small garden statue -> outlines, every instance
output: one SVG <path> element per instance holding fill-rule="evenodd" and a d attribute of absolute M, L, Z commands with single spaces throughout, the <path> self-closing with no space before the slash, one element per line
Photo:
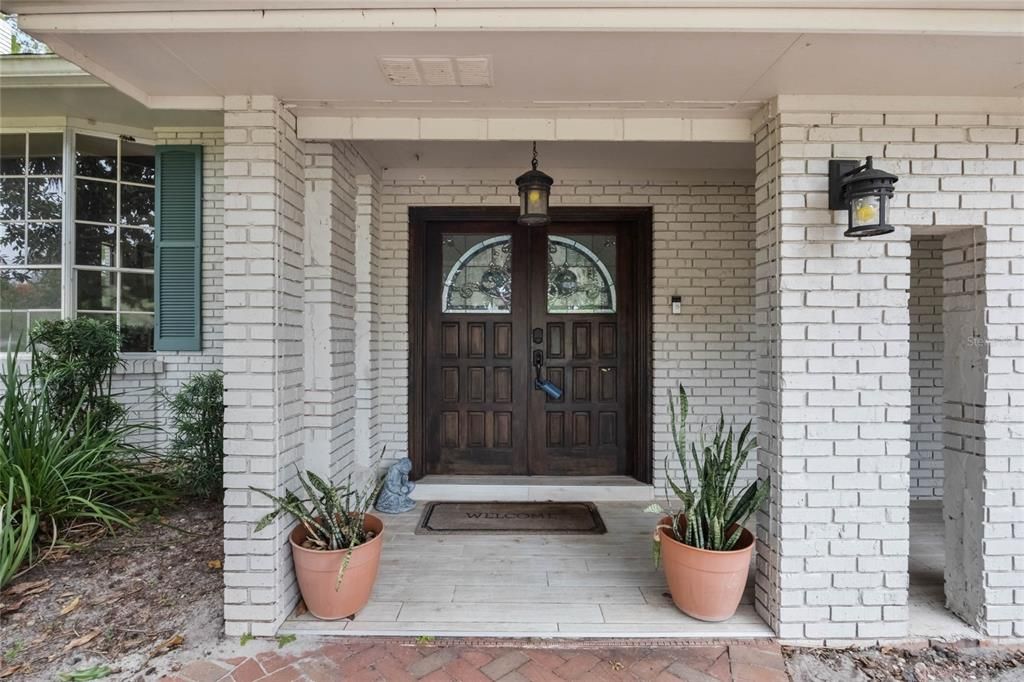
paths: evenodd
<path fill-rule="evenodd" d="M 376 502 L 376 509 L 384 513 L 395 514 L 408 511 L 415 507 L 415 503 L 409 496 L 415 487 L 415 483 L 409 480 L 412 464 L 410 458 L 403 458 L 390 466 L 385 476 L 382 487 Z"/>

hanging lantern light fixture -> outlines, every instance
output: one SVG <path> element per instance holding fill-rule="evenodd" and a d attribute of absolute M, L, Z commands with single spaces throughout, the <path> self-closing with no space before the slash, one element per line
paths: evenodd
<path fill-rule="evenodd" d="M 541 227 L 549 224 L 551 220 L 548 211 L 549 207 L 550 189 L 553 184 L 553 178 L 538 170 L 537 144 L 533 141 L 533 156 L 531 164 L 531 170 L 524 173 L 515 179 L 520 199 L 520 214 L 517 222 L 521 225 L 533 227 Z"/>
<path fill-rule="evenodd" d="M 888 223 L 889 201 L 894 193 L 894 185 L 898 180 L 898 176 L 873 168 L 873 158 L 869 155 L 863 165 L 858 165 L 858 161 L 840 160 L 829 160 L 829 208 L 835 210 L 848 210 L 848 229 L 844 232 L 844 236 L 856 238 L 888 234 L 894 232 L 894 227 Z"/>

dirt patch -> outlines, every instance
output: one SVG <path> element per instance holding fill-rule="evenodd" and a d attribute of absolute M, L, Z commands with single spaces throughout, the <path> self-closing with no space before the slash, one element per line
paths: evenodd
<path fill-rule="evenodd" d="M 187 649 L 212 645 L 219 639 L 222 628 L 222 511 L 220 505 L 188 500 L 158 518 L 144 519 L 137 528 L 95 538 L 85 546 L 45 561 L 11 584 L 1 597 L 0 652 L 3 656 L 0 678 L 23 680 L 55 680 L 61 673 L 108 666 L 112 671 L 104 680 L 141 678 L 169 652 L 184 653 Z"/>
<path fill-rule="evenodd" d="M 841 649 L 784 647 L 783 651 L 787 659 L 787 671 L 794 682 L 818 682 L 825 679 L 834 682 L 909 682 L 982 680 L 996 682 L 1024 682 L 1024 647 L 981 646 L 975 641 L 947 642 L 933 641 L 924 646 L 914 648 L 876 647 L 860 649 Z"/>

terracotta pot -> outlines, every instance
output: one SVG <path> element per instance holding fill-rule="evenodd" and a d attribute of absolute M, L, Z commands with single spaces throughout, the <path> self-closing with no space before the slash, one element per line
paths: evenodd
<path fill-rule="evenodd" d="M 727 551 L 711 551 L 688 546 L 674 538 L 670 528 L 659 528 L 661 547 L 661 560 L 673 601 L 678 608 L 689 616 L 705 621 L 716 622 L 726 620 L 734 615 L 745 589 L 754 545 L 753 535 L 744 528 L 737 544 L 738 549 Z M 667 516 L 660 521 L 661 525 L 671 525 L 671 520 Z"/>
<path fill-rule="evenodd" d="M 378 572 L 383 541 L 383 522 L 373 515 L 367 514 L 364 521 L 364 529 L 375 532 L 375 538 L 351 550 L 335 550 L 328 551 L 308 549 L 301 546 L 308 532 L 300 523 L 290 534 L 294 564 L 301 595 L 310 613 L 323 620 L 335 620 L 351 616 L 363 608 L 369 600 Z M 339 586 L 335 589 L 340 568 L 348 551 L 352 553 Z"/>

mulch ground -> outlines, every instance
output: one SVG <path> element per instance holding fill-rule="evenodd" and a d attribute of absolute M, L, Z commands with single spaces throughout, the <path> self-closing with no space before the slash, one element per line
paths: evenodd
<path fill-rule="evenodd" d="M 822 648 L 785 648 L 789 673 L 795 682 L 817 682 L 821 680 L 833 680 L 845 682 L 915 682 L 938 681 L 963 682 L 975 680 L 997 682 L 1024 682 L 1024 647 L 986 644 L 973 640 L 965 640 L 957 642 L 930 641 L 911 647 L 884 647 L 832 649 Z"/>
<path fill-rule="evenodd" d="M 108 534 L 99 529 L 81 528 L 75 537 L 85 545 L 52 554 L 19 578 L 0 594 L 0 653 L 0 679 L 56 680 L 61 673 L 110 670 L 109 680 L 143 674 L 162 654 L 200 642 L 216 641 L 222 630 L 222 513 L 220 505 L 188 500 L 157 518 L 142 519 L 137 527 Z"/>

